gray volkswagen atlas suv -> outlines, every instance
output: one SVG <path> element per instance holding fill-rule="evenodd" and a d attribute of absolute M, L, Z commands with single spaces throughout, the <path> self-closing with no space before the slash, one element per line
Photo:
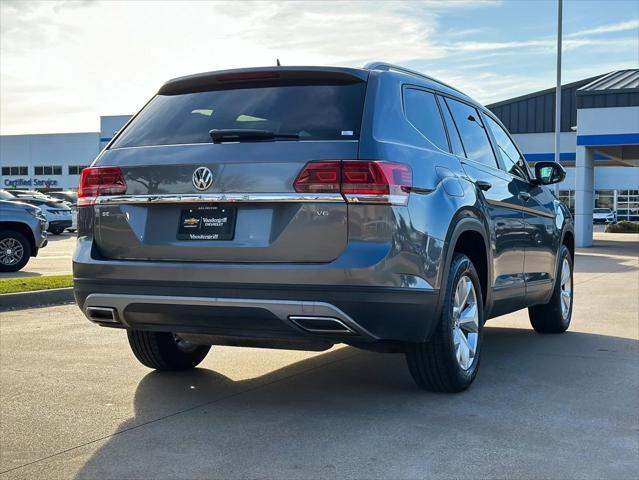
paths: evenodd
<path fill-rule="evenodd" d="M 88 318 L 99 325 L 126 329 L 131 349 L 140 362 L 159 371 L 192 369 L 203 360 L 212 345 L 226 345 L 323 351 L 338 342 L 378 352 L 403 352 L 416 384 L 431 391 L 457 392 L 469 387 L 478 372 L 485 320 L 528 307 L 532 326 L 537 332 L 558 333 L 568 329 L 572 313 L 574 241 L 572 216 L 545 185 L 561 181 L 566 173 L 559 164 L 538 161 L 532 173 L 511 136 L 492 113 L 456 89 L 427 76 L 390 64 L 374 63 L 360 69 L 320 67 L 274 67 L 209 72 L 170 80 L 114 137 L 89 168 L 82 171 L 79 189 L 78 241 L 73 260 L 75 298 Z"/>

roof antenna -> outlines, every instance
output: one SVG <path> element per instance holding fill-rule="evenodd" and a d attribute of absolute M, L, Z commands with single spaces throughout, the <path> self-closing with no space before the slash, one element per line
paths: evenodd
<path fill-rule="evenodd" d="M 276 59 L 276 64 L 278 67 L 281 66 L 279 58 Z"/>

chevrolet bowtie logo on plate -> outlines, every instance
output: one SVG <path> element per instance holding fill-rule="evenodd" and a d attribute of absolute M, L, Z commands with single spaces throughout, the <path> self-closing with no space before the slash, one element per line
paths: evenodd
<path fill-rule="evenodd" d="M 206 167 L 199 167 L 193 172 L 192 182 L 194 186 L 197 190 L 203 191 L 209 189 L 213 182 L 213 175 L 210 169 Z"/>
<path fill-rule="evenodd" d="M 196 225 L 199 224 L 199 219 L 197 218 L 187 218 L 185 219 L 184 220 L 184 225 L 188 226 L 192 225 Z"/>

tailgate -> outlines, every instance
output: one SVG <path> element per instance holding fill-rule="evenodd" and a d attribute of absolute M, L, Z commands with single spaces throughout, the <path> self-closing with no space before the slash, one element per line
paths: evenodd
<path fill-rule="evenodd" d="M 95 208 L 95 241 L 102 255 L 111 259 L 230 262 L 328 262 L 337 258 L 347 245 L 347 207 L 341 194 L 302 194 L 294 192 L 293 181 L 309 160 L 356 158 L 357 142 L 271 142 L 266 143 L 209 144 L 118 149 L 107 151 L 101 159 L 107 165 L 121 166 L 127 185 L 126 195 L 102 198 Z M 194 186 L 194 172 L 201 167 L 206 167 L 212 174 L 212 184 L 204 193 Z M 188 222 L 201 222 L 203 227 L 194 231 L 188 229 Z"/>

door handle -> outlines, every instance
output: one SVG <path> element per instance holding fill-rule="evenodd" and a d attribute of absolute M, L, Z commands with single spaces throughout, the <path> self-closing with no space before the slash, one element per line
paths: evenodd
<path fill-rule="evenodd" d="M 524 201 L 527 201 L 531 199 L 532 198 L 530 194 L 527 192 L 524 191 L 519 193 L 518 197 Z"/>
<path fill-rule="evenodd" d="M 482 180 L 476 180 L 475 183 L 478 188 L 483 191 L 488 191 L 492 186 L 493 185 L 489 182 Z"/>

